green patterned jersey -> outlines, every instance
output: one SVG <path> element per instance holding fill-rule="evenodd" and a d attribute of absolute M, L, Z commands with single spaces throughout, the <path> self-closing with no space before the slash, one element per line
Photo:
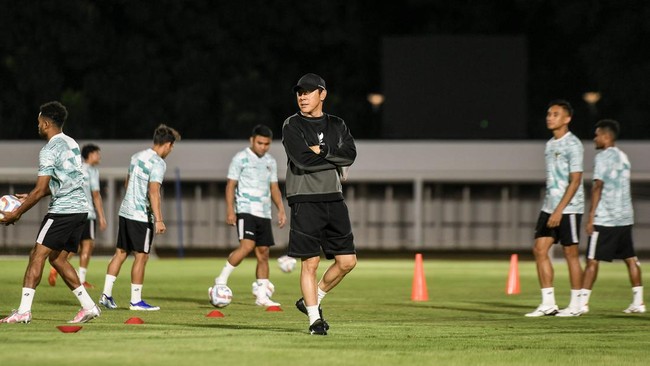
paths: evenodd
<path fill-rule="evenodd" d="M 583 172 L 583 161 L 584 149 L 580 140 L 570 132 L 558 139 L 552 138 L 546 144 L 545 152 L 546 172 L 546 193 L 542 211 L 548 213 L 552 213 L 558 205 L 562 198 L 569 184 L 569 179 L 570 173 L 579 172 Z M 582 214 L 584 211 L 584 188 L 581 180 L 579 188 L 570 202 L 563 211 L 563 214 Z"/>
<path fill-rule="evenodd" d="M 148 192 L 148 187 L 150 182 L 156 182 L 162 184 L 166 168 L 166 163 L 152 148 L 137 153 L 132 156 L 129 169 L 129 180 L 127 184 L 126 193 L 121 205 L 119 212 L 119 216 L 136 221 L 145 222 L 152 222 L 153 220 Z"/>
<path fill-rule="evenodd" d="M 626 154 L 616 147 L 611 147 L 598 153 L 595 157 L 594 174 L 592 179 L 602 181 L 603 185 L 600 200 L 596 209 L 594 221 L 594 225 L 609 226 L 625 226 L 633 224 L 634 218 L 631 196 L 630 183 L 631 164 Z"/>
<path fill-rule="evenodd" d="M 39 156 L 39 176 L 50 176 L 49 187 L 51 194 L 51 201 L 48 209 L 48 213 L 64 214 L 81 213 L 87 212 L 87 200 L 83 190 L 84 179 L 82 169 L 82 162 L 80 150 L 76 141 L 63 133 L 59 133 L 51 138 L 48 142 L 41 150 Z"/>
<path fill-rule="evenodd" d="M 88 220 L 96 220 L 97 217 L 92 195 L 92 192 L 100 191 L 100 186 L 99 173 L 98 169 L 91 165 L 83 162 L 82 169 L 84 176 L 84 190 L 88 203 Z"/>
<path fill-rule="evenodd" d="M 278 181 L 276 160 L 268 153 L 259 158 L 249 147 L 235 155 L 232 160 L 229 167 L 227 178 L 231 180 L 237 180 L 237 185 L 235 195 L 235 204 L 237 213 L 247 213 L 259 217 L 272 219 L 270 184 Z"/>

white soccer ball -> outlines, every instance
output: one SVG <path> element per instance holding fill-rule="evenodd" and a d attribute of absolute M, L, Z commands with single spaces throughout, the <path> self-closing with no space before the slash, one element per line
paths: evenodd
<path fill-rule="evenodd" d="M 292 272 L 295 268 L 297 262 L 295 258 L 285 255 L 283 256 L 282 256 L 277 259 L 279 267 L 283 272 L 288 273 Z"/>
<path fill-rule="evenodd" d="M 273 284 L 269 281 L 269 284 L 268 284 L 266 293 L 268 298 L 272 297 L 273 294 L 275 289 Z M 252 284 L 252 294 L 255 296 L 257 296 L 257 292 L 258 286 L 257 281 L 254 281 Z"/>
<path fill-rule="evenodd" d="M 233 294 L 231 289 L 225 285 L 215 285 L 214 287 L 210 287 L 208 291 L 210 303 L 214 306 L 218 308 L 222 308 L 227 306 L 231 303 Z"/>
<path fill-rule="evenodd" d="M 20 201 L 16 196 L 12 195 L 5 195 L 1 197 L 0 198 L 0 211 L 11 212 L 13 211 L 21 205 Z M 0 219 L 4 218 L 4 214 L 0 213 Z"/>

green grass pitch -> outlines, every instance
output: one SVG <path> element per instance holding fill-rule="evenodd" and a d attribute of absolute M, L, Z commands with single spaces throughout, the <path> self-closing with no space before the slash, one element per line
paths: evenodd
<path fill-rule="evenodd" d="M 591 312 L 579 318 L 525 318 L 523 314 L 533 310 L 540 300 L 534 262 L 520 261 L 521 295 L 505 295 L 509 258 L 498 261 L 470 261 L 425 259 L 424 268 L 430 301 L 414 302 L 410 300 L 414 260 L 364 259 L 361 252 L 358 266 L 323 302 L 324 314 L 331 326 L 328 336 L 309 336 L 306 316 L 296 310 L 293 304 L 299 296 L 298 271 L 288 274 L 281 273 L 273 261 L 271 279 L 277 289 L 273 299 L 282 303 L 283 312 L 267 312 L 255 305 L 251 290 L 255 260 L 247 258 L 230 278 L 229 284 L 235 296 L 232 304 L 222 310 L 225 318 L 209 318 L 204 316 L 214 309 L 207 301 L 207 290 L 223 265 L 224 259 L 159 259 L 148 262 L 143 299 L 162 308 L 160 312 L 137 312 L 127 310 L 130 293 L 130 260 L 126 262 L 114 288 L 118 310 L 104 310 L 101 317 L 87 324 L 78 333 L 64 334 L 55 329 L 74 316 L 80 305 L 59 278 L 56 288 L 48 286 L 45 276 L 36 293 L 31 324 L 0 324 L 0 365 L 177 365 L 569 365 L 647 365 L 650 357 L 650 314 L 627 315 L 622 313 L 632 299 L 624 263 L 603 264 L 591 300 Z M 4 316 L 18 306 L 26 258 L 0 258 L 0 313 Z M 108 258 L 96 258 L 91 261 L 88 281 L 97 286 L 89 291 L 94 300 L 99 298 Z M 559 307 L 567 306 L 569 294 L 566 265 L 557 261 L 555 287 Z M 144 320 L 142 325 L 123 324 L 134 315 Z M 321 268 L 330 262 L 323 260 Z"/>

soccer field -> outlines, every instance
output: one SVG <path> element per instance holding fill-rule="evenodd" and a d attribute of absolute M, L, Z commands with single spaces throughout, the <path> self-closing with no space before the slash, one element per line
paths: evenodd
<path fill-rule="evenodd" d="M 365 260 L 361 254 L 358 266 L 323 302 L 324 315 L 332 327 L 326 337 L 308 335 L 306 316 L 296 310 L 293 304 L 299 296 L 298 271 L 286 275 L 272 265 L 271 279 L 277 289 L 273 299 L 282 303 L 283 312 L 267 312 L 255 305 L 251 290 L 255 260 L 249 257 L 231 276 L 229 283 L 235 297 L 231 305 L 223 309 L 224 318 L 205 317 L 213 308 L 207 301 L 207 290 L 225 259 L 153 259 L 148 264 L 143 299 L 162 308 L 160 312 L 138 312 L 127 310 L 130 293 L 129 277 L 131 260 L 126 262 L 113 293 L 120 309 L 102 312 L 102 316 L 87 324 L 78 333 L 64 334 L 55 329 L 74 316 L 80 305 L 59 278 L 57 287 L 49 287 L 45 277 L 35 294 L 32 324 L 0 324 L 0 365 L 248 365 L 568 365 L 647 365 L 650 354 L 650 314 L 630 315 L 621 312 L 632 300 L 624 263 L 601 264 L 601 272 L 591 298 L 591 312 L 579 318 L 525 318 L 523 314 L 534 309 L 540 301 L 534 262 L 520 261 L 521 295 L 504 294 L 510 261 L 465 261 L 425 259 L 424 265 L 430 301 L 413 303 L 410 299 L 414 260 Z M 26 258 L 0 259 L 0 313 L 4 316 L 18 306 Z M 92 260 L 87 281 L 97 285 L 89 291 L 95 300 L 99 298 L 108 258 Z M 569 294 L 566 265 L 560 261 L 555 264 L 557 301 L 560 307 L 567 306 Z M 124 324 L 134 315 L 144 320 L 142 325 Z M 71 260 L 76 267 L 78 258 Z"/>

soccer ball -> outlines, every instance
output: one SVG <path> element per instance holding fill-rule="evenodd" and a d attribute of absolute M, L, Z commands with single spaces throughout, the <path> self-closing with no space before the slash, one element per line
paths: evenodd
<path fill-rule="evenodd" d="M 16 196 L 12 195 L 5 195 L 1 197 L 0 198 L 0 211 L 11 212 L 13 211 L 21 205 L 20 201 Z M 0 219 L 4 218 L 4 215 L 0 213 Z"/>
<path fill-rule="evenodd" d="M 231 289 L 225 285 L 216 285 L 208 289 L 209 300 L 212 305 L 218 308 L 223 308 L 227 306 L 231 303 L 233 294 Z"/>
<path fill-rule="evenodd" d="M 282 256 L 277 259 L 278 263 L 279 266 L 282 271 L 286 273 L 289 273 L 293 271 L 295 267 L 297 262 L 295 258 L 286 255 Z"/>
<path fill-rule="evenodd" d="M 268 284 L 266 293 L 268 298 L 272 297 L 273 294 L 275 289 L 273 284 L 269 281 L 269 284 Z M 257 281 L 254 281 L 252 284 L 252 294 L 255 296 L 257 296 L 257 292 L 258 286 Z"/>

